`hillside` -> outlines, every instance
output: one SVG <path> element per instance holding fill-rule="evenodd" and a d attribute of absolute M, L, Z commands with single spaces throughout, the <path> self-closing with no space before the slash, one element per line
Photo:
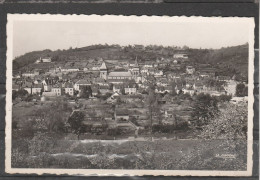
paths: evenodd
<path fill-rule="evenodd" d="M 141 61 L 154 61 L 158 58 L 172 58 L 173 54 L 179 51 L 183 51 L 189 55 L 189 59 L 192 64 L 209 64 L 213 67 L 218 68 L 220 75 L 229 75 L 236 74 L 247 78 L 248 70 L 248 46 L 246 43 L 245 45 L 223 48 L 217 50 L 203 49 L 190 49 L 182 50 L 171 47 L 153 46 L 149 46 L 141 48 L 137 48 L 134 46 L 121 47 L 118 45 L 94 45 L 81 48 L 77 48 L 73 49 L 52 51 L 50 50 L 36 51 L 28 53 L 13 60 L 13 65 L 14 71 L 21 71 L 23 70 L 35 62 L 37 58 L 44 57 L 52 57 L 52 62 L 60 64 L 65 63 L 69 61 L 76 61 L 100 58 L 106 59 L 117 60 L 133 60 L 137 57 Z"/>

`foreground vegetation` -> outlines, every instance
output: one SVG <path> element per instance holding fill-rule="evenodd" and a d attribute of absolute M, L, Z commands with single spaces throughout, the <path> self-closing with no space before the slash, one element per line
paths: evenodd
<path fill-rule="evenodd" d="M 216 170 L 243 170 L 246 168 L 247 146 L 247 104 L 243 103 L 238 105 L 231 104 L 228 97 L 219 99 L 215 99 L 205 95 L 201 95 L 189 100 L 194 101 L 193 105 L 199 107 L 200 111 L 194 107 L 192 122 L 188 124 L 188 128 L 176 128 L 174 124 L 165 126 L 161 125 L 152 126 L 152 132 L 148 126 L 146 133 L 140 133 L 137 138 L 133 138 L 134 132 L 116 135 L 109 135 L 107 130 L 100 134 L 94 134 L 90 132 L 83 132 L 78 140 L 77 133 L 66 131 L 66 123 L 72 110 L 71 106 L 65 101 L 59 98 L 55 101 L 35 104 L 32 102 L 21 102 L 13 106 L 12 157 L 12 166 L 19 168 L 86 168 L 137 169 L 167 169 Z M 19 116 L 22 112 L 23 116 Z"/>
<path fill-rule="evenodd" d="M 141 141 L 84 141 L 56 140 L 45 134 L 37 134 L 32 140 L 14 141 L 13 145 L 12 160 L 12 167 L 33 168 L 68 168 L 117 169 L 148 169 L 201 170 L 246 170 L 246 141 L 240 140 L 233 141 L 225 140 L 171 140 Z"/>

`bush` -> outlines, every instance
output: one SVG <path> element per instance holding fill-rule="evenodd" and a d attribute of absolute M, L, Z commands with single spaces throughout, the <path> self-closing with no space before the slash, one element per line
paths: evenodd
<path fill-rule="evenodd" d="M 221 96 L 217 97 L 218 101 L 222 102 L 229 101 L 230 101 L 232 97 L 230 96 L 232 95 L 219 95 Z"/>
<path fill-rule="evenodd" d="M 162 133 L 172 133 L 175 128 L 173 125 L 153 125 L 152 127 L 152 131 L 153 133 L 157 132 Z"/>

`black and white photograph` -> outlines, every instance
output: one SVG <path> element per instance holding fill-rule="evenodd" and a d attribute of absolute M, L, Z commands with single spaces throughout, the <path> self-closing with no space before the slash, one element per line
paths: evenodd
<path fill-rule="evenodd" d="M 183 17 L 158 16 L 74 15 L 24 14 L 7 14 L 7 28 L 6 135 L 6 155 L 5 164 L 7 173 L 20 173 L 86 175 L 138 175 L 205 176 L 252 176 L 253 146 L 253 116 L 254 30 L 254 18 L 236 17 Z"/>

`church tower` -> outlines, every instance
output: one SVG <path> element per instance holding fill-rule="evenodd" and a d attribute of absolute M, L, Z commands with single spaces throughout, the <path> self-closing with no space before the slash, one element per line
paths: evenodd
<path fill-rule="evenodd" d="M 102 64 L 100 68 L 100 78 L 105 79 L 106 81 L 107 77 L 107 68 L 105 62 L 102 62 Z"/>
<path fill-rule="evenodd" d="M 139 66 L 137 62 L 137 57 L 135 60 L 135 63 L 132 71 L 133 77 L 135 80 L 136 82 L 137 80 L 137 79 L 139 76 L 140 75 L 140 71 Z"/>

